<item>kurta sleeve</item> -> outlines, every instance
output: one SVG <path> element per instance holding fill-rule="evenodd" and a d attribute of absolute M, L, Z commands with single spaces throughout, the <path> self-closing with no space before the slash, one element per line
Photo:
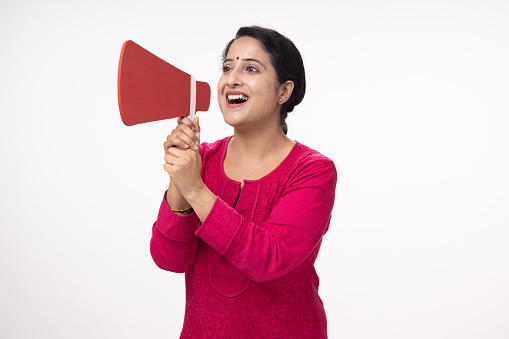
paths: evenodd
<path fill-rule="evenodd" d="M 199 219 L 195 213 L 185 216 L 180 216 L 171 210 L 166 201 L 166 192 L 159 210 L 157 219 L 154 224 L 152 230 L 152 236 L 150 244 L 150 251 L 153 259 L 157 266 L 162 269 L 178 273 L 182 273 L 188 270 L 194 262 L 197 246 L 198 237 L 194 234 L 200 222 Z"/>
<path fill-rule="evenodd" d="M 322 237 L 328 228 L 330 221 L 334 200 L 337 177 L 336 170 L 333 162 L 328 159 L 313 162 L 308 165 L 291 177 L 285 189 L 265 222 L 257 224 L 247 220 L 233 208 L 218 197 L 209 215 L 196 232 L 197 235 L 229 260 L 233 265 L 256 281 L 268 281 L 279 277 L 303 262 L 321 242 Z"/>

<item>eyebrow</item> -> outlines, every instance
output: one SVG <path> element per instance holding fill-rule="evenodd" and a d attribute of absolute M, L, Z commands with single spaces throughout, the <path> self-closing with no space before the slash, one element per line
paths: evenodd
<path fill-rule="evenodd" d="M 253 61 L 258 63 L 264 67 L 266 69 L 265 65 L 260 61 L 256 59 L 252 58 L 243 58 L 242 61 Z M 228 62 L 233 62 L 233 59 L 229 58 L 227 59 L 225 59 L 223 63 Z"/>

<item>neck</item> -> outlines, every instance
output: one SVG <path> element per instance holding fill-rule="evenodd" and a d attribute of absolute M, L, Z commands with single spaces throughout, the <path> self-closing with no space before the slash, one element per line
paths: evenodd
<path fill-rule="evenodd" d="M 234 157 L 238 159 L 248 159 L 252 161 L 258 161 L 262 159 L 267 159 L 267 156 L 271 154 L 276 154 L 282 150 L 280 149 L 294 143 L 282 131 L 279 125 L 275 126 L 277 127 L 254 131 L 244 131 L 241 129 L 236 128 L 234 131 L 234 135 L 230 142 L 229 150 Z"/>

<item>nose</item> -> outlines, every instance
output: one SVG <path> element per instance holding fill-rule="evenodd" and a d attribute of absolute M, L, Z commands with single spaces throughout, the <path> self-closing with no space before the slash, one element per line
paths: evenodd
<path fill-rule="evenodd" d="M 231 87 L 240 86 L 242 83 L 242 74 L 239 70 L 240 67 L 236 67 L 228 73 L 227 82 L 227 86 Z"/>

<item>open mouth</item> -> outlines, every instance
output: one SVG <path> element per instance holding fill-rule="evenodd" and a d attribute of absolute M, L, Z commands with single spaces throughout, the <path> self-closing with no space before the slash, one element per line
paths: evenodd
<path fill-rule="evenodd" d="M 249 99 L 246 95 L 240 94 L 228 94 L 226 97 L 228 105 L 232 106 L 236 105 L 240 105 L 244 103 Z"/>

